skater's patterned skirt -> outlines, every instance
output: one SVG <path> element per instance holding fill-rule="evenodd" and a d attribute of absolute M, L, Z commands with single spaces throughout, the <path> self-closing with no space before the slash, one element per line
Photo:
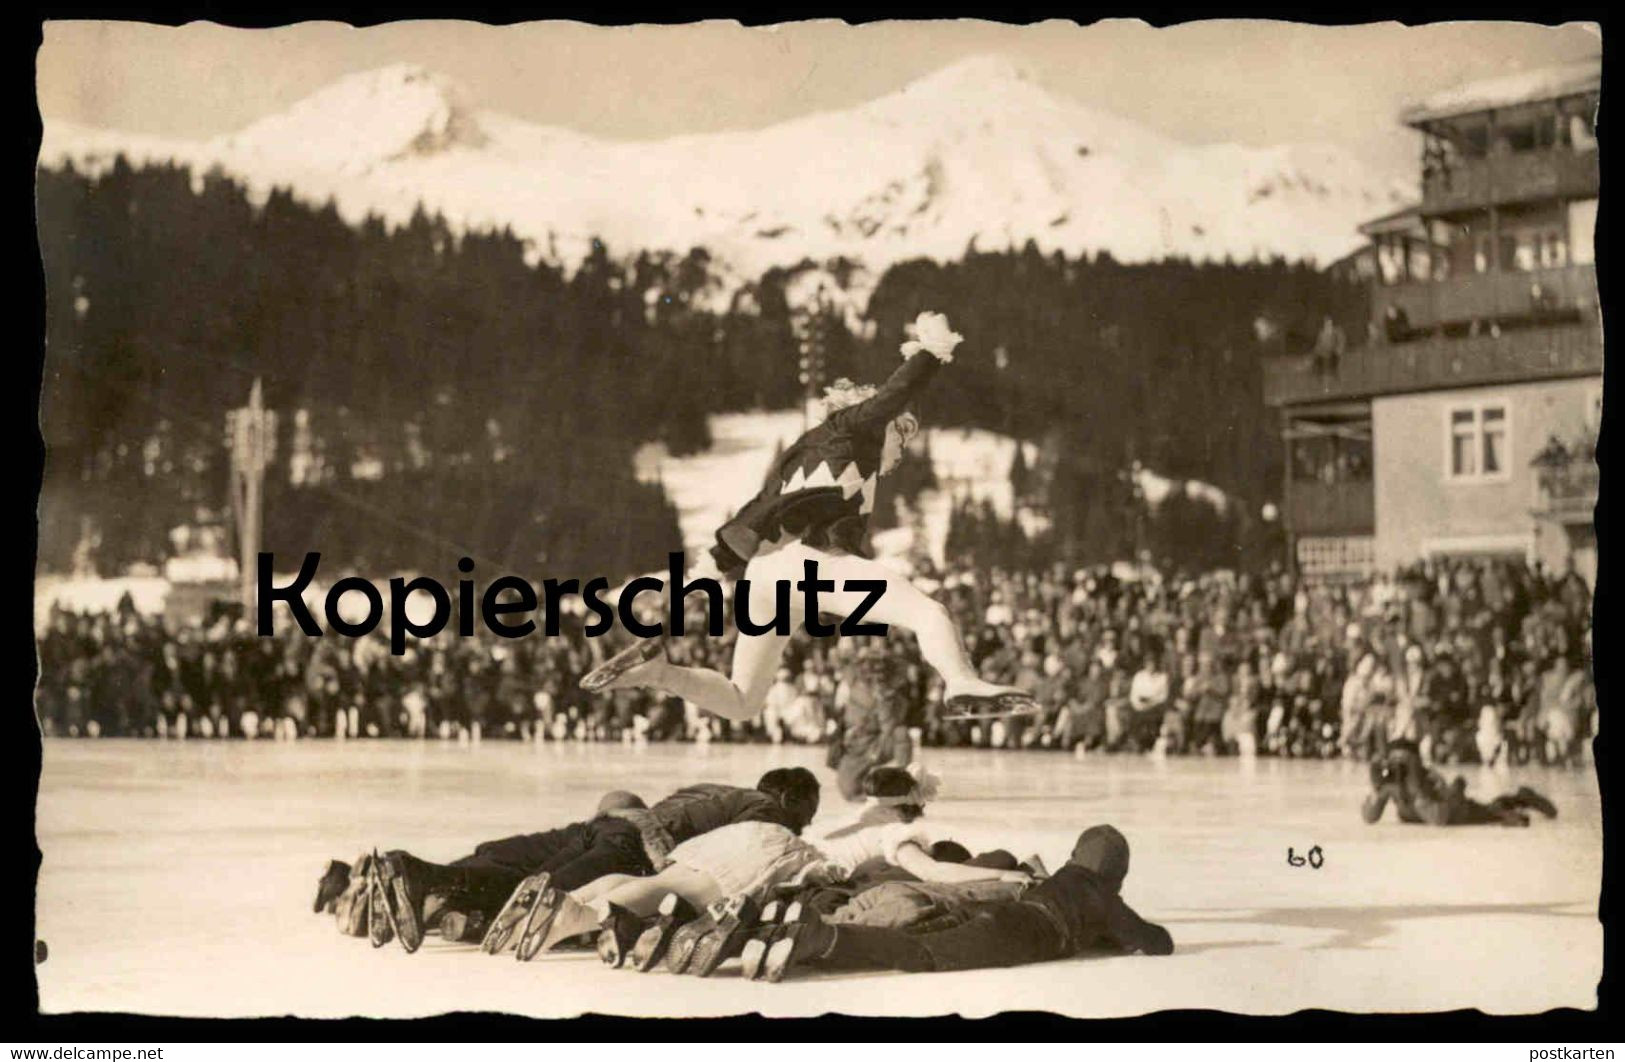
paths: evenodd
<path fill-rule="evenodd" d="M 723 895 L 749 894 L 759 900 L 765 897 L 775 886 L 798 879 L 811 868 L 824 862 L 821 852 L 783 826 L 762 822 L 745 822 L 727 825 L 684 841 L 670 852 L 671 862 L 712 877 Z"/>

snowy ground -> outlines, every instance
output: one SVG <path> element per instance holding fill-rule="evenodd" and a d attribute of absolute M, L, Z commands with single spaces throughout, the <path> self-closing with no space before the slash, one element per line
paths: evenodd
<path fill-rule="evenodd" d="M 1562 814 L 1524 830 L 1364 826 L 1357 813 L 1364 771 L 1344 763 L 1151 760 L 934 750 L 928 759 L 948 786 L 931 819 L 970 847 L 1000 845 L 1059 865 L 1082 826 L 1113 821 L 1135 846 L 1125 897 L 1174 933 L 1175 956 L 1083 959 L 1011 970 L 935 975 L 841 974 L 768 985 L 741 982 L 732 964 L 710 980 L 610 971 L 589 954 L 555 954 L 526 967 L 433 939 L 415 956 L 342 936 L 307 906 L 322 862 L 374 844 L 408 846 L 430 857 L 453 857 L 481 840 L 583 817 L 606 788 L 630 787 L 652 798 L 695 779 L 749 783 L 770 766 L 800 762 L 821 771 L 820 750 L 740 746 L 548 746 L 301 742 L 296 745 L 47 741 L 37 819 L 42 864 L 37 929 L 50 954 L 38 969 L 41 1008 L 190 1015 L 415 1016 L 458 1010 L 506 1011 L 541 1016 L 599 1013 L 710 1015 L 757 1011 L 771 1015 L 988 1013 L 1017 1008 L 1111 1017 L 1186 1006 L 1268 1014 L 1307 1008 L 1413 1010 L 1477 1007 L 1493 1014 L 1594 1006 L 1603 946 L 1597 917 L 1602 833 L 1596 783 L 1590 771 L 1468 775 L 1478 796 L 1525 781 L 1550 793 Z M 1288 867 L 1285 855 L 1319 845 L 1324 867 Z M 821 823 L 848 811 L 827 800 Z"/>

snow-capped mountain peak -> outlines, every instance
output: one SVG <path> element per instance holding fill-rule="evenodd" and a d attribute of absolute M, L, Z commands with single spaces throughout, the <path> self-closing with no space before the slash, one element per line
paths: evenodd
<path fill-rule="evenodd" d="M 952 101 L 991 106 L 1007 106 L 1011 104 L 1031 104 L 1038 97 L 1047 95 L 1028 70 L 1007 56 L 1000 54 L 981 54 L 971 56 L 910 81 L 897 94 L 921 102 L 940 103 Z"/>
<path fill-rule="evenodd" d="M 489 141 L 461 86 L 416 64 L 397 64 L 344 77 L 282 112 L 260 120 L 215 143 L 221 152 L 286 162 L 347 175 L 364 174 L 388 163 L 460 149 L 479 150 Z"/>
<path fill-rule="evenodd" d="M 47 122 L 42 165 L 69 161 L 92 172 L 121 151 L 135 163 L 176 160 L 199 171 L 217 166 L 260 195 L 278 184 L 313 202 L 333 200 L 345 218 L 405 222 L 420 204 L 464 229 L 509 227 L 539 254 L 575 261 L 599 238 L 616 254 L 707 248 L 716 268 L 736 278 L 757 277 L 767 268 L 843 258 L 861 264 L 870 282 L 896 261 L 920 257 L 953 260 L 972 247 L 991 251 L 1028 243 L 1071 254 L 1107 252 L 1126 262 L 1180 256 L 1201 260 L 1273 256 L 1329 262 L 1359 245 L 1358 224 L 1402 205 L 1407 189 L 1332 146 L 1289 144 L 1266 148 L 1182 143 L 1128 119 L 1050 91 L 1009 58 L 972 56 L 852 108 L 807 115 L 758 130 L 688 135 L 642 142 L 612 141 L 476 109 L 453 82 L 421 67 L 402 64 L 348 76 L 281 112 L 209 142 L 173 142 Z"/>

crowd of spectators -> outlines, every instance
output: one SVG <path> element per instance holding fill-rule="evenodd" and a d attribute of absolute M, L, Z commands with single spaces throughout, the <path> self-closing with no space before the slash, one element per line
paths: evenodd
<path fill-rule="evenodd" d="M 1036 691 L 1044 713 L 1024 719 L 971 722 L 943 718 L 940 686 L 905 633 L 893 630 L 890 640 L 913 674 L 906 718 L 919 743 L 1100 752 L 1365 758 L 1397 736 L 1417 739 L 1432 762 L 1571 761 L 1580 756 L 1597 720 L 1590 670 L 1590 592 L 1580 576 L 1502 560 L 1429 560 L 1391 575 L 1341 582 L 1301 583 L 1285 573 L 1184 575 L 1145 570 L 1123 579 L 1105 569 L 923 572 L 919 577 L 955 615 L 969 651 L 986 678 Z M 211 738 L 414 738 L 451 740 L 820 742 L 839 725 L 858 640 L 796 638 L 758 719 L 741 725 L 706 716 L 679 700 L 635 690 L 594 697 L 578 691 L 576 681 L 613 647 L 567 626 L 560 636 L 510 640 L 440 636 L 392 657 L 383 639 L 306 638 L 292 625 L 265 639 L 228 613 L 186 626 L 139 613 L 127 602 L 101 615 L 53 609 L 39 639 L 38 709 L 47 735 Z M 731 639 L 694 634 L 669 641 L 674 660 L 726 669 Z"/>

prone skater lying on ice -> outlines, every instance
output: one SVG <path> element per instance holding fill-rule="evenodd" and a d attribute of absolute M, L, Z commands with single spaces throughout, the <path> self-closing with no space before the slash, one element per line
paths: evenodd
<path fill-rule="evenodd" d="M 1366 823 L 1375 823 L 1381 818 L 1388 803 L 1392 801 L 1401 822 L 1442 826 L 1498 823 L 1507 826 L 1529 826 L 1528 810 L 1537 810 L 1550 819 L 1558 814 L 1555 805 L 1543 795 L 1526 786 L 1510 794 L 1504 794 L 1485 804 L 1466 797 L 1466 779 L 1458 775 L 1452 783 L 1424 764 L 1415 743 L 1408 740 L 1390 742 L 1385 751 L 1370 764 L 1370 776 L 1373 790 L 1363 801 L 1361 812 Z"/>

